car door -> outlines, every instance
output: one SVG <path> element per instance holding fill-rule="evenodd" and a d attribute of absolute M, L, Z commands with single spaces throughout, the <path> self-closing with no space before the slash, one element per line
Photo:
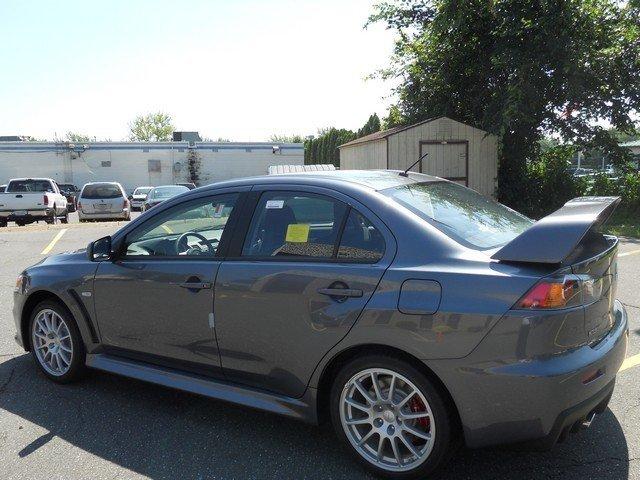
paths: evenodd
<path fill-rule="evenodd" d="M 336 192 L 308 187 L 284 187 L 280 189 L 258 189 L 251 193 L 256 198 L 247 204 L 246 218 L 251 220 L 244 229 L 238 228 L 238 233 L 246 231 L 244 238 L 235 238 L 230 255 L 220 267 L 216 281 L 214 311 L 222 365 L 226 378 L 242 384 L 294 397 L 302 396 L 313 371 L 322 357 L 347 334 L 374 291 L 395 253 L 395 241 L 385 225 L 367 209 Z"/>
<path fill-rule="evenodd" d="M 114 262 L 103 262 L 99 264 L 94 283 L 95 308 L 103 344 L 110 350 L 120 354 L 212 375 L 220 375 L 220 364 L 213 323 L 213 286 L 226 240 L 233 227 L 241 194 L 237 192 L 227 192 L 214 195 L 201 196 L 160 210 L 143 223 L 127 233 L 121 253 Z"/>

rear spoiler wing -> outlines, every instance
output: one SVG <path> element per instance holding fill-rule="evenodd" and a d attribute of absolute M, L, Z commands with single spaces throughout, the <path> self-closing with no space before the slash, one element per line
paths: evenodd
<path fill-rule="evenodd" d="M 558 264 L 563 262 L 574 250 L 590 229 L 602 225 L 610 216 L 620 202 L 620 197 L 581 197 L 571 200 L 558 210 L 534 223 L 529 229 L 525 231 L 494 253 L 490 258 L 503 261 Z"/>

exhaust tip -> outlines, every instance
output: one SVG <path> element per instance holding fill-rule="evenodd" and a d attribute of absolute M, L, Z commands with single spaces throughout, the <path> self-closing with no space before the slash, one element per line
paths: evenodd
<path fill-rule="evenodd" d="M 590 427 L 596 415 L 595 411 L 592 411 L 582 420 L 581 424 L 580 424 L 582 428 L 586 428 L 585 429 Z"/>

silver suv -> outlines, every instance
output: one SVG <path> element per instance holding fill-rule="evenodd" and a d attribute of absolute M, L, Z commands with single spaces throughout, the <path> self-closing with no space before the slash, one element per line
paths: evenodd
<path fill-rule="evenodd" d="M 78 199 L 77 209 L 80 222 L 91 220 L 118 219 L 130 220 L 131 214 L 130 203 L 124 190 L 121 184 L 114 182 L 101 182 L 97 183 L 88 183 L 84 185 Z"/>

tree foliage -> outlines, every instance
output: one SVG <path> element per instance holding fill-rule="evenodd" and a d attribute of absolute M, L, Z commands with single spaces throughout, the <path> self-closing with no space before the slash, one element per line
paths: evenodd
<path fill-rule="evenodd" d="M 68 131 L 65 136 L 65 140 L 72 143 L 82 143 L 93 142 L 97 141 L 96 136 L 92 136 L 75 132 Z"/>
<path fill-rule="evenodd" d="M 357 135 L 358 138 L 377 132 L 381 130 L 381 123 L 380 119 L 376 113 L 373 113 L 369 118 L 365 124 L 362 128 L 358 130 Z"/>
<path fill-rule="evenodd" d="M 370 116 L 365 124 L 356 132 L 346 129 L 338 129 L 334 127 L 323 128 L 318 131 L 318 136 L 314 138 L 310 138 L 304 141 L 305 153 L 304 152 L 305 164 L 332 164 L 339 168 L 340 163 L 339 152 L 339 146 L 360 137 L 374 133 L 381 129 L 381 122 L 377 114 L 374 113 Z"/>
<path fill-rule="evenodd" d="M 138 116 L 129 124 L 130 132 L 130 140 L 135 141 L 167 141 L 171 140 L 174 129 L 171 116 L 162 112 L 156 112 Z"/>
<path fill-rule="evenodd" d="M 328 128 L 323 130 L 321 135 L 313 139 L 309 139 L 305 141 L 305 164 L 332 164 L 339 168 L 339 146 L 354 139 L 355 135 L 353 131 L 345 129 Z"/>
<path fill-rule="evenodd" d="M 408 124 L 402 113 L 400 109 L 397 105 L 392 105 L 389 109 L 386 117 L 383 118 L 382 125 L 382 129 L 386 130 L 400 126 Z"/>
<path fill-rule="evenodd" d="M 382 22 L 399 33 L 391 68 L 380 73 L 385 78 L 398 78 L 398 107 L 402 123 L 409 124 L 437 115 L 445 115 L 476 126 L 498 136 L 500 141 L 499 199 L 517 208 L 524 186 L 518 180 L 525 172 L 527 163 L 538 155 L 539 141 L 545 133 L 553 133 L 579 146 L 602 149 L 613 159 L 622 161 L 627 153 L 618 147 L 616 138 L 601 126 L 604 120 L 621 132 L 633 130 L 633 115 L 640 107 L 640 18 L 638 1 L 620 2 L 613 0 L 473 0 L 462 2 L 455 0 L 399 0 L 377 5 L 369 22 Z"/>
<path fill-rule="evenodd" d="M 305 139 L 302 135 L 296 134 L 289 135 L 285 134 L 274 134 L 270 137 L 269 141 L 275 143 L 304 143 Z"/>

